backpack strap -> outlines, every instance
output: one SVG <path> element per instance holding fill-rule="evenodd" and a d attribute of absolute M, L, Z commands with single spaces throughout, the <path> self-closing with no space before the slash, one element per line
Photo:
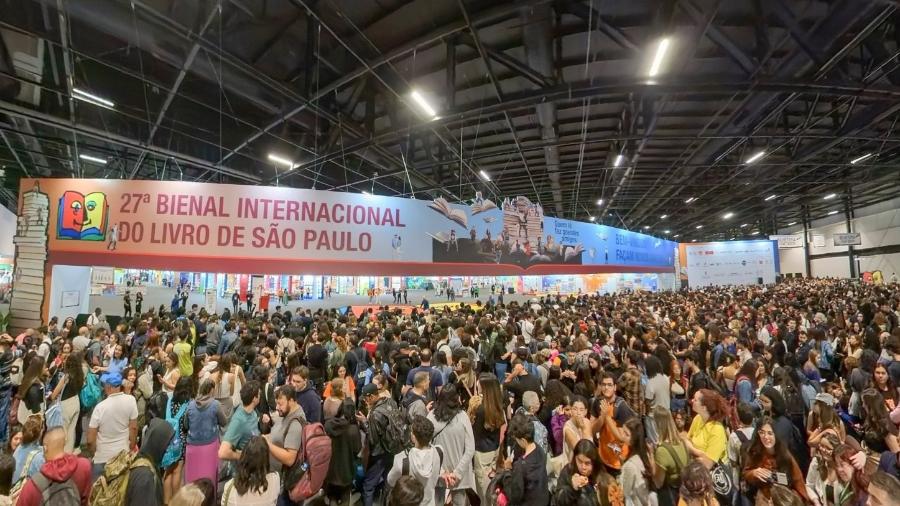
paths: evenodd
<path fill-rule="evenodd" d="M 52 483 L 42 472 L 38 472 L 31 478 L 34 484 L 42 495 L 46 492 Z"/>
<path fill-rule="evenodd" d="M 444 461 L 444 456 L 442 448 L 438 446 L 434 447 L 437 452 L 439 456 L 439 466 L 442 470 L 443 459 Z"/>
<path fill-rule="evenodd" d="M 673 450 L 670 444 L 664 444 L 659 446 L 666 451 L 672 459 L 675 465 L 676 469 L 676 475 L 680 477 L 683 464 L 679 460 L 677 456 L 677 452 L 673 451 Z"/>
<path fill-rule="evenodd" d="M 403 460 L 402 461 L 401 476 L 405 476 L 409 475 L 409 453 L 407 450 L 404 454 Z"/>
<path fill-rule="evenodd" d="M 234 488 L 234 483 L 233 479 L 227 483 L 224 490 L 223 494 L 223 498 L 222 505 L 227 506 L 228 505 L 231 492 Z"/>
<path fill-rule="evenodd" d="M 20 479 L 28 477 L 29 470 L 32 464 L 35 457 L 42 450 L 38 449 L 33 449 L 27 454 L 25 462 L 24 460 L 24 465 L 22 469 L 22 475 Z"/>

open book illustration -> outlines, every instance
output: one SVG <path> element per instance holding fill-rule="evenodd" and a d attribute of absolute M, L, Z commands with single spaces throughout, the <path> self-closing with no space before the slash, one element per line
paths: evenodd
<path fill-rule="evenodd" d="M 64 239 L 99 241 L 103 241 L 106 235 L 109 209 L 106 196 L 103 192 L 95 192 L 84 195 L 79 192 L 70 190 L 65 192 L 59 200 L 57 228 L 57 238 Z"/>
<path fill-rule="evenodd" d="M 473 215 L 481 213 L 493 209 L 497 209 L 498 207 L 495 203 L 487 199 L 477 201 L 470 206 Z"/>
<path fill-rule="evenodd" d="M 427 233 L 425 233 L 434 239 L 442 243 L 445 243 L 449 241 L 449 235 L 445 232 L 439 232 L 435 234 Z"/>
<path fill-rule="evenodd" d="M 461 210 L 452 208 L 445 198 L 440 197 L 428 204 L 428 207 L 443 215 L 447 218 L 457 223 L 463 227 L 468 229 L 468 219 L 465 212 Z"/>
<path fill-rule="evenodd" d="M 579 244 L 573 246 L 566 246 L 564 249 L 564 261 L 567 262 L 572 258 L 576 257 L 581 254 L 584 250 L 583 245 Z"/>

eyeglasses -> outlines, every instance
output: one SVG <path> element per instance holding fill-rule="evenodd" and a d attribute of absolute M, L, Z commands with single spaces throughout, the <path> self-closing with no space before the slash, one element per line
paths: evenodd
<path fill-rule="evenodd" d="M 603 383 L 602 382 L 601 387 L 613 387 L 616 386 L 612 383 Z"/>

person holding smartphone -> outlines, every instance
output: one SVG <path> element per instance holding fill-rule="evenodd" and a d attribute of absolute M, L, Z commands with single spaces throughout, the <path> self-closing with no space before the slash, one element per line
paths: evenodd
<path fill-rule="evenodd" d="M 764 417 L 759 424 L 755 432 L 746 456 L 741 475 L 747 486 L 746 497 L 751 500 L 755 499 L 756 494 L 761 493 L 767 498 L 771 497 L 771 489 L 773 484 L 779 484 L 790 488 L 796 492 L 806 503 L 810 503 L 805 484 L 805 480 L 796 461 L 782 441 L 776 438 L 774 427 L 774 421 L 769 417 Z"/>

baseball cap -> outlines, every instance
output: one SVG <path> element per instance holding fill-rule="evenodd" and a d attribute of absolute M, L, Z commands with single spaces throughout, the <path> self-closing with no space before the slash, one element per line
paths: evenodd
<path fill-rule="evenodd" d="M 117 372 L 111 373 L 104 373 L 100 379 L 101 383 L 111 385 L 109 386 L 117 387 L 122 385 L 122 378 L 121 374 Z"/>
<path fill-rule="evenodd" d="M 825 392 L 816 394 L 815 399 L 817 401 L 822 402 L 829 406 L 834 406 L 836 402 L 834 397 L 830 394 Z"/>
<path fill-rule="evenodd" d="M 377 395 L 379 392 L 378 386 L 373 383 L 369 383 L 362 388 L 362 394 L 365 396 L 373 395 Z"/>

